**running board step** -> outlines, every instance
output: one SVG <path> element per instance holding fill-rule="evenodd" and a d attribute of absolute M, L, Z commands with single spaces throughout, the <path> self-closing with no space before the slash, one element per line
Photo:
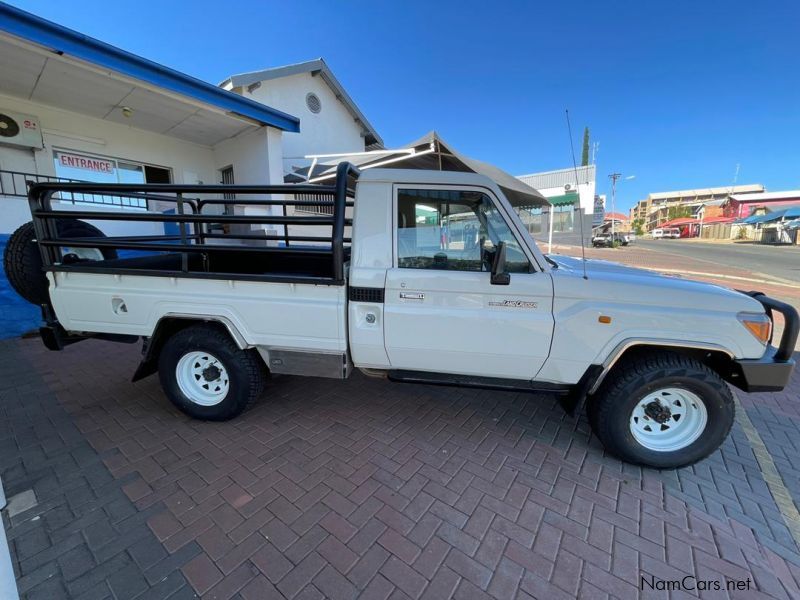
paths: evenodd
<path fill-rule="evenodd" d="M 532 380 L 522 380 L 461 375 L 404 370 L 394 370 L 388 372 L 388 379 L 396 382 L 465 387 L 470 387 L 508 391 L 521 391 L 539 393 L 547 393 L 563 395 L 569 394 L 574 386 L 544 382 L 539 382 Z"/>

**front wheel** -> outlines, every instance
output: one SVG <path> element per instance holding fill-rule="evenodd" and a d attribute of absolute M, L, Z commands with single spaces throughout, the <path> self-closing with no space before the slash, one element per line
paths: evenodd
<path fill-rule="evenodd" d="M 589 405 L 589 418 L 594 432 L 607 450 L 626 461 L 657 468 L 678 468 L 697 462 L 715 451 L 725 440 L 733 424 L 735 413 L 733 399 L 729 388 L 718 375 L 701 362 L 683 355 L 666 352 L 636 357 L 621 365 L 609 375 Z"/>
<path fill-rule="evenodd" d="M 210 325 L 195 325 L 179 331 L 164 344 L 159 357 L 159 377 L 165 393 L 175 406 L 188 415 L 196 419 L 219 421 L 229 420 L 241 414 L 262 393 L 265 377 L 265 368 L 259 356 L 251 350 L 241 350 L 225 331 Z"/>

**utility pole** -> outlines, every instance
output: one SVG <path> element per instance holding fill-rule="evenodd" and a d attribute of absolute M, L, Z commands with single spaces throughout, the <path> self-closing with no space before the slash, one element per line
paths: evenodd
<path fill-rule="evenodd" d="M 622 176 L 621 173 L 613 173 L 608 176 L 612 182 L 612 197 L 611 201 L 612 213 L 611 223 L 612 239 L 612 243 L 613 245 L 615 230 L 615 195 L 616 183 L 618 179 Z"/>

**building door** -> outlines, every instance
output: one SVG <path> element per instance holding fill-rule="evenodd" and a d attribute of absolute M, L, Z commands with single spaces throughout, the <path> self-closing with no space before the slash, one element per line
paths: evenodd
<path fill-rule="evenodd" d="M 145 182 L 149 184 L 167 184 L 172 183 L 170 169 L 146 165 L 144 166 Z"/>
<path fill-rule="evenodd" d="M 231 165 L 221 169 L 221 179 L 220 183 L 224 185 L 234 185 L 234 173 L 233 166 Z M 234 214 L 234 205 L 225 205 L 224 214 L 230 215 Z M 231 200 L 235 199 L 235 194 L 229 193 L 224 193 L 223 198 L 227 200 Z"/>
<path fill-rule="evenodd" d="M 481 189 L 449 189 L 438 187 L 423 189 L 398 189 L 396 195 L 396 248 L 393 268 L 387 273 L 384 310 L 385 346 L 392 368 L 528 380 L 534 378 L 548 356 L 553 328 L 552 303 L 552 281 L 549 274 L 534 269 L 528 256 L 493 199 Z M 509 285 L 491 285 L 488 258 L 501 240 L 506 243 Z"/>

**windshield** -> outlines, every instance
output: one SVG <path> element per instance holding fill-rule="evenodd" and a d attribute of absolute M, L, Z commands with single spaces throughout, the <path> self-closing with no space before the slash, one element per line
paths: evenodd
<path fill-rule="evenodd" d="M 541 211 L 541 206 L 535 207 L 518 205 L 512 206 L 504 196 L 498 196 L 498 200 L 505 207 L 511 221 L 517 231 L 520 241 L 528 247 L 535 260 L 539 253 L 539 249 L 528 227 L 524 222 L 523 217 L 530 216 L 533 210 Z M 548 264 L 553 262 L 547 260 Z"/>

